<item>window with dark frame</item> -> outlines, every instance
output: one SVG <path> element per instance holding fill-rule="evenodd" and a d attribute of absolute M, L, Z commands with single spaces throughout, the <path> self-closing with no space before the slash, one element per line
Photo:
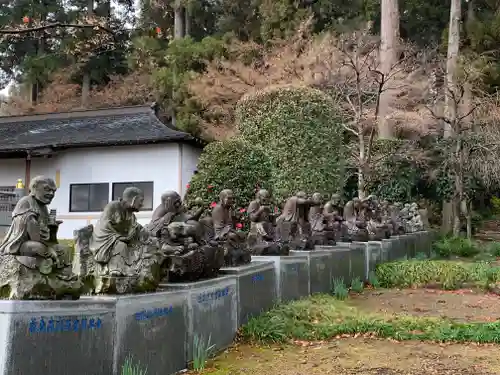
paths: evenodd
<path fill-rule="evenodd" d="M 109 183 L 93 183 L 91 184 L 70 184 L 70 203 L 69 212 L 98 212 L 102 211 L 109 201 Z"/>
<path fill-rule="evenodd" d="M 119 183 L 112 183 L 112 194 L 113 200 L 117 200 L 121 198 L 124 191 L 127 187 L 136 187 L 140 189 L 144 194 L 144 203 L 141 211 L 149 211 L 153 210 L 154 192 L 154 182 L 121 182 Z"/>

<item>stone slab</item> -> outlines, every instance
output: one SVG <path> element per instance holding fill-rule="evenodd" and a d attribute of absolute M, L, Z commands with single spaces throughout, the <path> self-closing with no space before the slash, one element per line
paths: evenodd
<path fill-rule="evenodd" d="M 210 338 L 211 345 L 215 345 L 214 351 L 219 351 L 224 349 L 231 345 L 237 331 L 238 311 L 237 280 L 235 276 L 222 276 L 212 279 L 187 283 L 171 283 L 161 284 L 160 287 L 166 291 L 188 292 L 188 317 L 187 358 L 190 362 L 193 358 L 193 344 L 196 336 L 206 344 Z M 171 340 L 180 345 L 178 338 L 172 337 Z"/>
<path fill-rule="evenodd" d="M 309 295 L 309 280 L 308 259 L 306 256 L 298 255 L 290 255 L 286 256 L 252 256 L 252 260 L 259 261 L 273 261 L 276 278 L 276 289 L 278 293 L 278 301 L 283 303 L 305 297 Z"/>
<path fill-rule="evenodd" d="M 274 268 L 274 262 L 268 261 L 252 261 L 251 263 L 243 266 L 222 268 L 219 272 L 224 275 L 234 275 L 237 280 L 238 312 L 238 326 L 246 324 L 250 318 L 258 315 L 263 312 L 270 310 L 278 301 L 278 293 L 276 283 L 276 276 Z"/>
<path fill-rule="evenodd" d="M 328 251 L 331 253 L 332 277 L 332 287 L 333 285 L 333 279 L 341 279 L 348 288 L 351 284 L 351 272 L 350 249 L 350 243 L 344 242 L 337 242 L 336 246 L 316 246 L 317 250 Z"/>
<path fill-rule="evenodd" d="M 408 243 L 406 235 L 400 235 L 396 236 L 393 236 L 389 239 L 393 241 L 391 251 L 389 257 L 389 261 L 396 261 L 401 260 L 407 256 L 407 243 Z"/>
<path fill-rule="evenodd" d="M 383 245 L 382 241 L 367 241 L 365 248 L 365 280 L 368 280 L 371 272 L 375 272 L 377 265 L 383 263 L 383 255 L 382 248 L 383 250 Z"/>
<path fill-rule="evenodd" d="M 76 301 L 0 301 L 0 375 L 38 375 L 42 374 L 59 375 L 101 375 L 112 374 L 113 364 L 114 331 L 115 319 L 115 302 L 110 302 L 86 300 Z"/>
<path fill-rule="evenodd" d="M 330 251 L 324 251 L 317 249 L 319 250 L 307 251 L 290 250 L 290 255 L 304 255 L 308 258 L 309 278 L 309 294 L 323 293 L 327 293 L 331 292 L 332 286 L 332 255 Z"/>
<path fill-rule="evenodd" d="M 129 355 L 135 362 L 147 366 L 148 372 L 154 374 L 159 373 L 171 374 L 179 372 L 187 367 L 187 349 L 185 344 L 188 340 L 188 294 L 185 290 L 177 292 L 159 292 L 147 294 L 116 296 L 102 296 L 92 297 L 96 300 L 114 301 L 116 305 L 116 320 L 113 375 L 121 375 L 123 364 Z"/>
<path fill-rule="evenodd" d="M 365 263 L 366 265 L 365 256 L 366 246 L 367 242 L 352 242 L 350 247 L 351 263 L 351 280 L 358 278 L 362 281 L 366 281 L 365 276 Z"/>
<path fill-rule="evenodd" d="M 391 237 L 391 238 L 387 239 L 383 239 L 381 242 L 381 252 L 382 262 L 389 262 L 391 259 L 391 253 L 394 251 L 393 248 L 397 247 L 397 239 Z"/>

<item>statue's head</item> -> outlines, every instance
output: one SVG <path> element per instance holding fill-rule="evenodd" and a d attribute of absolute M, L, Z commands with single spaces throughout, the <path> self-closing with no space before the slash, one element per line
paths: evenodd
<path fill-rule="evenodd" d="M 134 187 L 127 187 L 124 191 L 122 195 L 122 202 L 124 202 L 127 209 L 137 212 L 142 208 L 144 201 L 144 194 L 140 188 Z"/>
<path fill-rule="evenodd" d="M 161 200 L 162 204 L 167 211 L 168 212 L 173 212 L 178 213 L 181 211 L 182 207 L 182 199 L 180 195 L 176 192 L 174 191 L 165 191 L 161 196 Z"/>
<path fill-rule="evenodd" d="M 30 193 L 36 200 L 45 205 L 49 205 L 52 201 L 55 195 L 57 188 L 54 180 L 50 178 L 43 176 L 37 176 L 31 180 L 29 187 L 30 189 Z"/>
<path fill-rule="evenodd" d="M 299 198 L 303 199 L 307 199 L 307 195 L 304 191 L 300 191 L 296 193 L 296 197 Z"/>
<path fill-rule="evenodd" d="M 311 198 L 314 204 L 321 205 L 323 202 L 323 198 L 321 193 L 314 193 Z"/>
<path fill-rule="evenodd" d="M 268 190 L 264 189 L 260 189 L 256 194 L 256 199 L 263 205 L 267 205 L 270 203 L 271 197 L 271 196 Z"/>
<path fill-rule="evenodd" d="M 380 206 L 385 209 L 389 207 L 389 205 L 390 205 L 388 200 L 383 200 L 380 202 Z"/>
<path fill-rule="evenodd" d="M 232 190 L 228 189 L 225 189 L 221 191 L 219 195 L 219 201 L 221 205 L 227 208 L 229 208 L 233 206 L 234 202 L 234 195 Z"/>
<path fill-rule="evenodd" d="M 356 197 L 352 199 L 353 205 L 353 206 L 357 208 L 361 206 L 362 202 L 360 198 Z"/>
<path fill-rule="evenodd" d="M 332 194 L 331 199 L 332 204 L 335 205 L 339 205 L 341 200 L 341 196 L 340 195 L 335 193 L 336 194 Z"/>
<path fill-rule="evenodd" d="M 174 240 L 184 236 L 185 232 L 185 226 L 183 222 L 173 222 L 169 224 L 167 228 L 170 238 L 174 239 Z"/>

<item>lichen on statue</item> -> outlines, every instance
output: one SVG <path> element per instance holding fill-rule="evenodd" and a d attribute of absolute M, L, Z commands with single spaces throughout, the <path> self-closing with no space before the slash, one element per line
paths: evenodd
<path fill-rule="evenodd" d="M 251 256 L 243 233 L 236 231 L 233 209 L 234 201 L 234 195 L 231 189 L 223 189 L 219 195 L 219 201 L 212 211 L 212 218 L 215 236 L 214 240 L 221 243 L 224 248 L 224 252 L 225 266 L 232 267 L 250 263 L 251 261 Z"/>
<path fill-rule="evenodd" d="M 251 201 L 246 211 L 250 220 L 250 229 L 247 238 L 247 244 L 250 250 L 253 255 L 289 255 L 289 247 L 288 243 L 282 241 L 277 235 L 273 222 L 273 214 L 269 206 L 271 199 L 270 192 L 264 189 L 260 189 L 256 194 L 255 199 Z"/>
<path fill-rule="evenodd" d="M 71 259 L 71 249 L 57 242 L 57 231 L 61 222 L 49 214 L 48 206 L 52 201 L 57 190 L 55 182 L 51 179 L 43 176 L 37 176 L 30 183 L 30 194 L 19 200 L 12 214 L 12 223 L 0 246 L 0 287 L 2 291 L 2 297 L 13 299 L 52 299 L 79 298 L 83 285 L 76 275 L 72 274 Z"/>

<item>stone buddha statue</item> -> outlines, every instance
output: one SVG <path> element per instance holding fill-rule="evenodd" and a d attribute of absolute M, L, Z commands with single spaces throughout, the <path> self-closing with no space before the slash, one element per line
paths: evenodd
<path fill-rule="evenodd" d="M 339 241 L 346 236 L 346 233 L 343 233 L 345 226 L 342 225 L 343 220 L 343 208 L 341 202 L 341 196 L 338 194 L 333 194 L 328 202 L 324 206 L 323 210 L 323 214 L 325 218 L 328 231 L 333 231 L 335 236 L 335 240 Z"/>
<path fill-rule="evenodd" d="M 247 243 L 250 250 L 253 255 L 289 255 L 289 248 L 288 244 L 283 243 L 276 233 L 272 218 L 273 214 L 269 206 L 271 199 L 270 193 L 264 189 L 260 189 L 256 194 L 255 199 L 248 206 L 247 211 L 251 223 L 249 232 L 247 238 Z"/>
<path fill-rule="evenodd" d="M 347 203 L 344 208 L 344 220 L 343 224 L 345 227 L 345 231 L 346 235 L 343 240 L 349 242 L 354 241 L 368 241 L 369 237 L 368 238 L 367 224 L 365 220 L 362 216 L 362 203 L 359 198 L 355 198 Z"/>
<path fill-rule="evenodd" d="M 12 214 L 12 223 L 0 246 L 0 288 L 5 294 L 1 297 L 15 299 L 46 299 L 79 298 L 83 285 L 76 275 L 72 273 L 71 260 L 71 249 L 58 243 L 57 238 L 57 232 L 61 221 L 57 221 L 55 217 L 49 213 L 48 206 L 52 201 L 57 190 L 55 182 L 51 179 L 43 176 L 37 176 L 30 183 L 30 194 L 19 200 Z"/>
<path fill-rule="evenodd" d="M 309 211 L 308 219 L 311 227 L 311 238 L 315 246 L 316 245 L 335 245 L 335 230 L 328 225 L 328 220 L 324 213 L 323 200 L 323 196 L 319 193 L 314 193 L 311 198 L 311 203 Z"/>
<path fill-rule="evenodd" d="M 291 250 L 312 250 L 314 245 L 311 239 L 311 229 L 308 216 L 311 203 L 305 192 L 299 192 L 294 196 L 290 197 L 285 203 L 282 214 L 277 219 L 277 229 L 279 237 L 289 244 Z"/>

